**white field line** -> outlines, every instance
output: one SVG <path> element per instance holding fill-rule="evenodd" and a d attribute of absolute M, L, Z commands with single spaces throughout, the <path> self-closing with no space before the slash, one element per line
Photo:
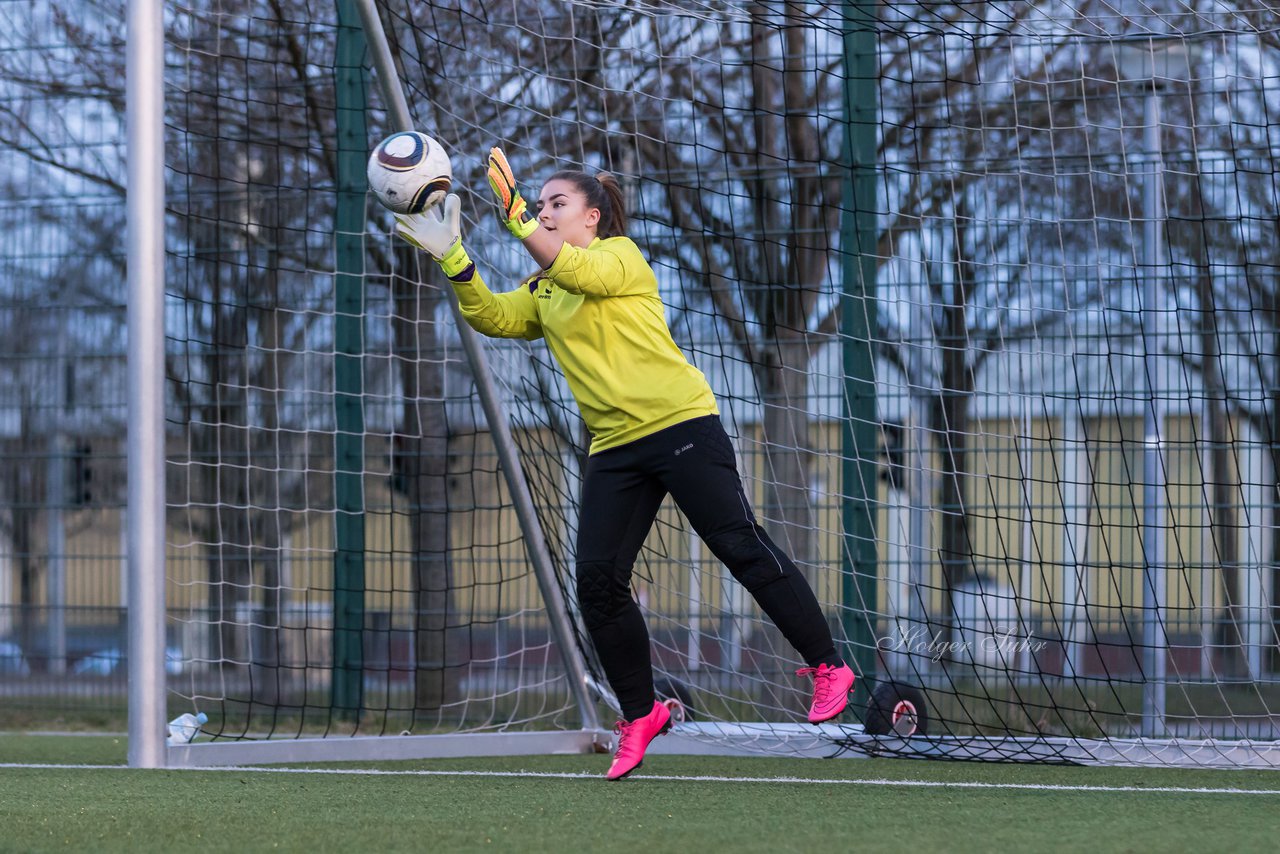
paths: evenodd
<path fill-rule="evenodd" d="M 900 787 L 922 788 L 1014 790 L 1057 792 L 1258 795 L 1280 796 L 1280 789 L 1251 789 L 1227 787 L 1119 786 L 1081 785 L 880 779 L 826 779 L 822 778 L 636 774 L 627 779 L 637 781 L 688 782 L 803 785 Z M 491 771 L 469 770 L 409 770 L 296 768 L 261 766 L 212 766 L 165 769 L 180 772 L 195 771 L 216 772 L 367 776 L 456 777 L 530 779 L 604 780 L 601 774 L 579 772 Z M 129 770 L 127 765 L 0 763 L 0 769 Z"/>

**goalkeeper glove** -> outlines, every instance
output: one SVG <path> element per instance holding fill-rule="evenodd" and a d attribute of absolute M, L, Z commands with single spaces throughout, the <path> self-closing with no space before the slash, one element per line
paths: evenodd
<path fill-rule="evenodd" d="M 539 226 L 536 218 L 528 209 L 527 203 L 518 190 L 509 164 L 505 155 L 501 148 L 493 147 L 490 152 L 488 159 L 487 177 L 490 185 L 501 207 L 505 225 L 512 234 L 522 240 L 530 236 Z"/>
<path fill-rule="evenodd" d="M 460 198 L 451 192 L 441 205 L 420 214 L 396 216 L 397 230 L 401 237 L 412 245 L 426 252 L 439 263 L 446 276 L 453 278 L 471 266 L 472 262 L 462 245 L 460 233 Z"/>

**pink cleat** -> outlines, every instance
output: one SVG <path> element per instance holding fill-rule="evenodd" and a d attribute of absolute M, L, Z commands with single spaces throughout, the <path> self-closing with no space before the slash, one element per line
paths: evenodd
<path fill-rule="evenodd" d="M 607 780 L 619 780 L 641 766 L 645 751 L 654 738 L 668 731 L 671 725 L 671 717 L 668 708 L 656 700 L 649 714 L 630 722 L 618 721 L 613 731 L 619 735 L 617 748 L 614 759 L 606 775 Z"/>
<path fill-rule="evenodd" d="M 813 676 L 814 684 L 813 700 L 808 715 L 809 722 L 817 724 L 833 719 L 843 712 L 848 702 L 848 696 L 855 682 L 855 674 L 845 663 L 836 668 L 824 663 L 817 667 L 803 668 L 797 671 L 797 675 Z"/>

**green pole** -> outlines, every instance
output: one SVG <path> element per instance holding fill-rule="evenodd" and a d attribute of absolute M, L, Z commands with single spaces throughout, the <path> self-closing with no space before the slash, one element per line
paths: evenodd
<path fill-rule="evenodd" d="M 365 60 L 366 41 L 354 0 L 337 0 L 338 23 L 335 68 L 337 143 L 337 194 L 335 220 L 336 275 L 335 280 L 335 506 L 333 598 L 333 666 L 330 703 L 338 713 L 355 713 L 362 704 L 365 571 L 365 527 L 362 484 L 364 423 L 362 405 L 363 297 L 363 235 L 365 218 L 367 141 Z"/>
<path fill-rule="evenodd" d="M 874 0 L 847 0 L 844 5 L 845 135 L 845 162 L 849 164 L 841 226 L 843 292 L 841 325 L 845 410 L 842 433 L 842 494 L 843 562 L 842 571 L 843 627 L 852 648 L 849 656 L 868 689 L 874 686 L 877 659 L 875 617 L 878 577 L 875 515 L 878 498 L 878 421 L 872 339 L 876 326 L 876 286 L 877 198 L 876 175 L 878 133 L 876 8 Z"/>

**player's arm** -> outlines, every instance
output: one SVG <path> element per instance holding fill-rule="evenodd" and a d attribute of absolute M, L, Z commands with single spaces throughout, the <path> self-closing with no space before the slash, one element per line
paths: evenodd
<path fill-rule="evenodd" d="M 462 244 L 460 232 L 460 198 L 451 193 L 440 206 L 421 214 L 396 216 L 397 232 L 410 244 L 428 253 L 439 265 L 452 284 L 465 320 L 475 330 L 489 337 L 536 339 L 543 336 L 533 295 L 525 286 L 505 294 L 494 294 L 488 289 Z"/>
<path fill-rule="evenodd" d="M 519 191 L 509 164 L 501 148 L 493 147 L 487 159 L 487 177 L 499 205 L 504 224 L 512 234 L 521 240 L 526 250 L 543 270 L 551 266 L 564 243 L 560 237 L 540 227 L 535 213 Z"/>
<path fill-rule="evenodd" d="M 544 336 L 534 301 L 535 297 L 525 286 L 509 292 L 495 294 L 489 290 L 479 274 L 475 273 L 470 281 L 463 283 L 454 282 L 454 290 L 458 297 L 462 315 L 471 328 L 489 337 L 536 340 Z"/>
<path fill-rule="evenodd" d="M 598 296 L 625 296 L 657 293 L 656 280 L 649 266 L 633 243 L 625 240 L 616 246 L 584 248 L 567 244 L 561 238 L 541 227 L 519 191 L 509 164 L 501 148 L 495 147 L 490 150 L 487 173 L 488 180 L 500 207 L 504 223 L 512 234 L 521 239 L 526 249 L 555 285 L 571 293 Z"/>

